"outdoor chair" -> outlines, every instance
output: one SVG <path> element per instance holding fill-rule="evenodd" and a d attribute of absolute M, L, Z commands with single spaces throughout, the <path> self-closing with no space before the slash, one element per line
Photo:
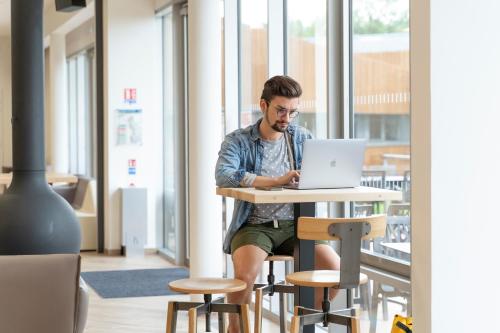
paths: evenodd
<path fill-rule="evenodd" d="M 405 203 L 401 204 L 392 204 L 388 209 L 386 231 L 383 238 L 374 240 L 374 251 L 396 259 L 408 261 L 410 255 L 393 249 L 385 244 L 409 243 L 411 236 L 411 229 L 410 204 Z M 411 313 L 411 293 L 401 290 L 391 285 L 374 280 L 370 312 L 371 332 L 374 332 L 376 320 L 377 320 L 378 306 L 379 302 L 382 302 L 382 310 L 383 320 L 389 320 L 388 309 L 389 302 L 401 305 L 403 312 Z M 401 297 L 406 300 L 402 302 L 392 298 Z"/>

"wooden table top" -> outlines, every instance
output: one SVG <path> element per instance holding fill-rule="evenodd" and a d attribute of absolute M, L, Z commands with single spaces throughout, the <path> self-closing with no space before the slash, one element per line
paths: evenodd
<path fill-rule="evenodd" d="M 77 176 L 69 174 L 65 174 L 48 172 L 46 174 L 47 182 L 50 183 L 64 182 L 67 183 L 76 183 L 78 180 Z M 12 173 L 0 173 L 0 185 L 6 185 L 6 186 L 10 185 L 10 184 L 12 180 Z"/>
<path fill-rule="evenodd" d="M 360 186 L 353 188 L 329 189 L 295 190 L 285 189 L 274 191 L 258 190 L 254 188 L 216 188 L 216 194 L 253 203 L 287 203 L 310 202 L 334 202 L 357 201 L 379 201 L 402 200 L 402 192 L 398 191 Z"/>

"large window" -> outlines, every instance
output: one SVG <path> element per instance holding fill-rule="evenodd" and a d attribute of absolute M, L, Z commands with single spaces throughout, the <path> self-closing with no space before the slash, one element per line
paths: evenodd
<path fill-rule="evenodd" d="M 356 202 L 350 206 L 317 204 L 317 215 L 342 214 L 343 210 L 357 216 L 383 213 L 388 215 L 386 238 L 363 244 L 363 270 L 369 275 L 370 283 L 356 293 L 355 301 L 361 306 L 362 331 L 377 332 L 390 332 L 390 317 L 397 313 L 411 313 L 410 304 L 409 271 L 410 263 L 409 246 L 411 238 L 410 219 L 410 161 L 409 4 L 409 0 L 355 0 L 336 2 L 321 0 L 301 1 L 240 0 L 224 2 L 228 13 L 238 13 L 238 21 L 226 15 L 225 47 L 226 93 L 225 124 L 228 133 L 237 127 L 245 127 L 254 123 L 262 116 L 259 106 L 260 95 L 264 82 L 271 76 L 282 73 L 293 77 L 302 85 L 303 91 L 299 106 L 300 115 L 294 121 L 310 130 L 316 138 L 348 137 L 365 138 L 368 142 L 362 179 L 363 185 L 387 188 L 404 192 L 401 202 Z M 277 313 L 277 298 L 264 298 L 264 307 L 272 313 Z M 278 264 L 275 273 L 280 280 L 285 273 Z M 234 48 L 238 49 L 238 65 L 233 62 Z M 261 279 L 265 280 L 268 265 L 264 265 Z M 227 273 L 231 276 L 231 266 L 229 257 Z M 237 113 L 239 122 L 232 121 Z M 237 77 L 238 81 L 228 81 Z"/>
<path fill-rule="evenodd" d="M 175 174 L 175 163 L 176 159 L 175 150 L 175 112 L 173 100 L 173 56 L 172 13 L 169 13 L 163 17 L 164 75 L 164 247 L 173 259 L 176 255 L 176 236 L 177 226 L 175 184 L 176 175 Z"/>
<path fill-rule="evenodd" d="M 287 74 L 297 80 L 303 88 L 303 93 L 300 99 L 300 115 L 298 119 L 299 124 L 307 128 L 318 138 L 327 138 L 327 101 L 326 94 L 327 56 L 326 47 L 327 43 L 326 34 L 326 0 L 313 0 L 306 2 L 299 0 L 288 0 L 287 5 Z"/>
<path fill-rule="evenodd" d="M 409 191 L 410 185 L 410 105 L 409 50 L 409 0 L 352 0 L 352 7 L 352 102 L 352 127 L 354 137 L 367 139 L 368 146 L 366 151 L 362 184 L 366 185 L 403 191 L 403 200 L 399 202 L 354 203 L 354 215 L 361 216 L 382 213 L 387 214 L 387 225 L 385 237 L 363 245 L 365 254 L 365 264 L 381 263 L 380 268 L 394 272 L 396 268 L 410 264 L 410 242 L 411 236 Z M 370 332 L 385 332 L 390 330 L 391 319 L 395 313 L 411 312 L 409 308 L 411 301 L 409 288 L 374 273 L 370 276 L 371 298 L 372 306 L 369 312 L 370 324 Z M 369 302 L 365 299 L 366 308 Z M 378 258 L 371 262 L 370 258 Z"/>
<path fill-rule="evenodd" d="M 163 71 L 163 117 L 164 135 L 163 139 L 164 155 L 164 197 L 163 206 L 164 228 L 162 253 L 178 264 L 185 264 L 189 255 L 188 250 L 189 246 L 187 234 L 188 227 L 187 192 L 187 151 L 187 46 L 187 8 L 180 5 L 173 5 L 165 10 L 162 17 Z"/>
<path fill-rule="evenodd" d="M 262 116 L 259 105 L 262 88 L 265 82 L 268 78 L 268 19 L 267 0 L 240 0 L 240 63 L 239 67 L 240 73 L 240 126 L 245 127 L 252 124 Z"/>
<path fill-rule="evenodd" d="M 95 116 L 95 111 L 93 99 L 93 50 L 87 50 L 68 58 L 68 85 L 69 127 L 69 149 L 70 173 L 91 176 L 96 176 L 95 160 L 95 134 L 94 130 Z"/>

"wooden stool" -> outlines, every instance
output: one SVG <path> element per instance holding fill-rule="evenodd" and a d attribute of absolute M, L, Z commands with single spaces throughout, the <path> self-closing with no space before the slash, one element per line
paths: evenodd
<path fill-rule="evenodd" d="M 342 289 L 352 289 L 368 281 L 367 275 L 360 273 L 360 262 L 361 240 L 385 236 L 386 215 L 374 215 L 369 217 L 351 218 L 337 218 L 333 219 L 300 217 L 297 226 L 297 238 L 305 240 L 341 240 L 341 266 L 339 271 L 329 270 L 317 270 L 292 273 L 286 276 L 286 281 L 297 286 L 323 288 L 323 294 L 322 311 L 298 306 L 294 307 L 294 315 L 291 322 L 290 333 L 300 333 L 304 325 L 320 323 L 326 328 L 330 322 L 349 327 L 351 333 L 360 333 L 359 320 L 355 308 L 330 311 L 329 288 Z"/>
<path fill-rule="evenodd" d="M 249 312 L 248 304 L 230 304 L 224 303 L 224 296 L 212 301 L 212 295 L 217 294 L 237 292 L 243 290 L 247 287 L 246 283 L 237 279 L 211 278 L 191 278 L 173 281 L 169 283 L 170 289 L 178 292 L 192 294 L 204 294 L 204 302 L 184 302 L 170 301 L 168 304 L 166 333 L 173 333 L 176 331 L 177 311 L 188 311 L 189 321 L 189 333 L 193 333 L 197 332 L 197 316 L 203 314 L 205 315 L 206 332 L 211 332 L 210 321 L 210 314 L 213 312 L 218 312 L 219 332 L 225 333 L 224 317 L 224 313 L 238 313 L 240 317 L 240 331 L 243 333 L 250 333 Z"/>
<path fill-rule="evenodd" d="M 283 281 L 276 283 L 273 269 L 275 261 L 281 261 L 286 263 L 295 259 L 291 256 L 277 255 L 275 256 L 268 256 L 265 260 L 269 262 L 269 273 L 267 277 L 267 284 L 254 284 L 255 296 L 255 312 L 254 333 L 262 333 L 262 308 L 263 296 L 266 295 L 272 296 L 275 292 L 279 293 L 280 321 L 280 333 L 286 333 L 286 304 L 285 293 L 295 293 L 296 287 L 292 285 L 288 285 Z"/>

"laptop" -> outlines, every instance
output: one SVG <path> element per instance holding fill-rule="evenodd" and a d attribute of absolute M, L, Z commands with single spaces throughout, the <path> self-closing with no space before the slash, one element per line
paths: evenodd
<path fill-rule="evenodd" d="M 311 139 L 304 142 L 302 164 L 300 174 L 300 178 L 298 183 L 287 185 L 283 188 L 296 189 L 348 188 L 360 186 L 364 156 L 366 145 L 366 140 L 362 139 Z"/>

